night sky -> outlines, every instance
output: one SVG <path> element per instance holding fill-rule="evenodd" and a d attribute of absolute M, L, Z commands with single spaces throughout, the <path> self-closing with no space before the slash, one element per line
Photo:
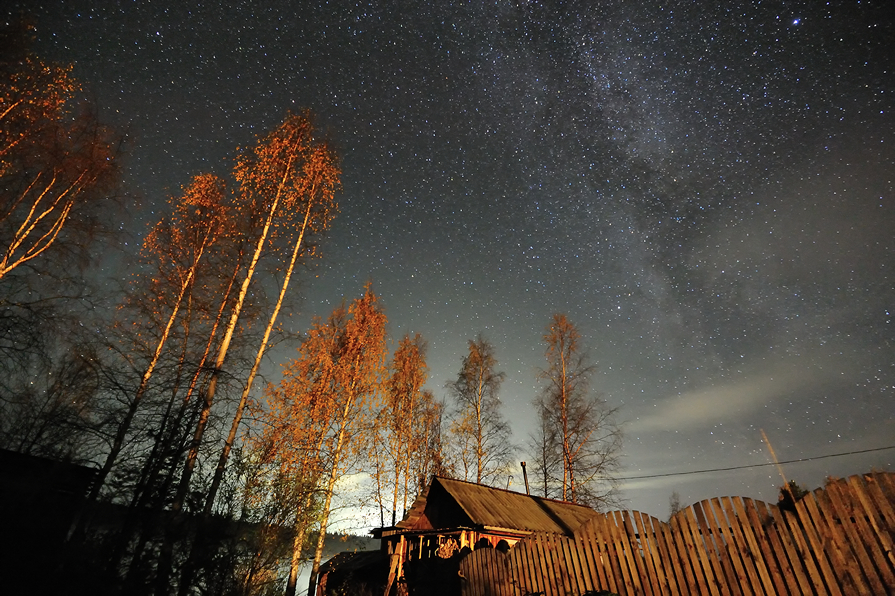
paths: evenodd
<path fill-rule="evenodd" d="M 507 378 L 501 396 L 518 444 L 533 430 L 537 367 L 544 366 L 542 334 L 552 312 L 565 312 L 578 326 L 599 369 L 592 383 L 625 422 L 623 478 L 769 463 L 759 429 L 764 429 L 781 461 L 895 446 L 895 43 L 895 27 L 886 2 L 546 2 L 509 2 L 243 2 L 223 10 L 216 3 L 79 1 L 18 3 L 37 25 L 35 50 L 44 57 L 70 63 L 99 105 L 103 119 L 128 134 L 124 187 L 140 201 L 132 222 L 135 244 L 170 195 L 201 171 L 227 172 L 236 149 L 279 124 L 288 109 L 311 108 L 343 159 L 342 210 L 324 247 L 324 259 L 301 280 L 302 308 L 286 326 L 303 332 L 312 316 L 326 316 L 342 298 L 356 298 L 369 278 L 384 300 L 393 337 L 420 331 L 429 342 L 430 387 L 441 398 L 471 339 L 481 330 L 492 342 Z M 733 471 L 627 480 L 622 485 L 626 506 L 666 518 L 672 490 L 687 504 L 712 496 L 741 495 L 775 501 L 780 475 L 767 466 Z M 786 475 L 808 488 L 821 486 L 825 477 L 893 467 L 895 449 L 786 465 Z"/>

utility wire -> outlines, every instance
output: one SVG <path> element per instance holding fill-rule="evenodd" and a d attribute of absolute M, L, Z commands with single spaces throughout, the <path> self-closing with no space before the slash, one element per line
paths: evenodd
<path fill-rule="evenodd" d="M 710 469 L 681 472 L 676 472 L 648 475 L 619 477 L 617 480 L 626 481 L 624 480 L 646 479 L 707 473 L 762 467 L 778 465 L 773 462 L 766 463 L 736 466 Z M 895 449 L 895 445 L 890 446 L 861 450 L 796 459 L 778 462 L 780 465 L 794 463 L 810 461 L 850 455 L 882 451 L 884 450 Z"/>

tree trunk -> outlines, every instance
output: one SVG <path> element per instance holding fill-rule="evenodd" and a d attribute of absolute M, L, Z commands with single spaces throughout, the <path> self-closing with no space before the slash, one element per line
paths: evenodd
<path fill-rule="evenodd" d="M 309 579 L 307 596 L 313 596 L 315 592 L 318 573 L 324 547 L 327 527 L 334 487 L 337 480 L 343 443 L 350 410 L 355 397 L 349 393 L 343 412 L 338 438 L 333 455 L 333 459 L 329 482 L 325 494 L 325 498 L 318 539 Z"/>
<path fill-rule="evenodd" d="M 275 325 L 299 255 L 314 203 L 312 190 L 302 225 L 289 262 L 276 304 L 264 332 L 262 339 L 236 411 L 207 495 L 203 511 L 205 515 L 210 514 L 223 477 L 227 461 L 238 431 L 241 420 L 255 377 L 263 359 L 272 330 Z"/>

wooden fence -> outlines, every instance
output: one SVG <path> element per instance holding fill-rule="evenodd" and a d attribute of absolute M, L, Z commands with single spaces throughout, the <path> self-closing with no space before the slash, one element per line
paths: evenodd
<path fill-rule="evenodd" d="M 578 529 L 573 538 L 545 533 L 532 534 L 505 553 L 487 548 L 472 552 L 459 563 L 463 596 L 522 596 L 541 593 L 545 596 L 577 596 L 604 590 L 621 595 L 794 595 L 895 594 L 895 473 L 873 473 L 834 481 L 797 501 L 794 513 L 760 501 L 738 497 L 714 498 L 697 503 L 676 514 L 668 524 L 636 511 L 602 513 Z"/>

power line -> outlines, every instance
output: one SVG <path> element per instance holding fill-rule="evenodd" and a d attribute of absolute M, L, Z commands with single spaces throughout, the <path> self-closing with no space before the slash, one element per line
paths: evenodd
<path fill-rule="evenodd" d="M 621 477 L 617 480 L 626 480 L 645 479 L 687 475 L 725 471 L 771 466 L 778 465 L 772 462 L 765 463 L 709 469 L 683 472 L 675 472 L 659 474 L 636 476 Z M 895 449 L 895 445 L 890 446 L 861 450 L 796 459 L 778 462 L 780 465 L 794 463 L 810 461 L 850 455 L 882 451 L 884 450 Z"/>

